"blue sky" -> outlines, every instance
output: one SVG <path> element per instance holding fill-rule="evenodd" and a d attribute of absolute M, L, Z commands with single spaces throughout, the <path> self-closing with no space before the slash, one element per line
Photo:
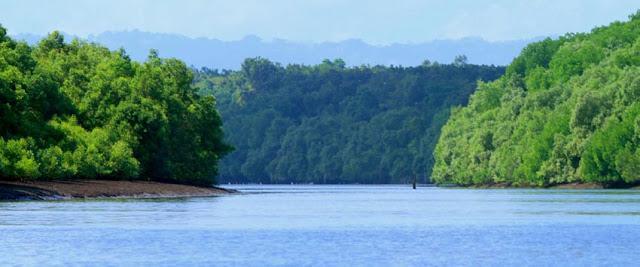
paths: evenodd
<path fill-rule="evenodd" d="M 24 33 L 44 34 L 53 30 L 59 30 L 84 37 L 102 32 L 138 29 L 144 31 L 181 34 L 193 37 L 205 37 L 226 40 L 236 40 L 248 35 L 256 35 L 267 40 L 275 38 L 308 42 L 337 41 L 355 38 L 374 44 L 405 43 L 415 43 L 438 39 L 453 39 L 472 36 L 494 41 L 520 39 L 574 32 L 587 31 L 595 26 L 604 25 L 615 20 L 624 20 L 640 7 L 640 2 L 636 0 L 424 0 L 191 0 L 52 0 L 45 1 L 25 0 L 3 0 L 0 6 L 0 22 L 11 34 Z"/>

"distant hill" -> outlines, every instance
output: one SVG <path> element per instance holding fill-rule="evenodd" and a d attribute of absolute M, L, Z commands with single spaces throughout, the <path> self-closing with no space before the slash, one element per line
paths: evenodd
<path fill-rule="evenodd" d="M 471 65 L 459 60 L 453 64 L 424 64 L 417 67 L 346 67 L 343 60 L 326 61 L 317 65 L 302 66 L 298 65 L 282 66 L 264 59 L 246 59 L 240 71 L 223 72 L 195 71 L 195 86 L 202 94 L 214 96 L 223 121 L 226 141 L 234 146 L 235 150 L 221 161 L 219 181 L 237 183 L 366 183 L 371 184 L 408 182 L 415 178 L 428 183 L 433 163 L 433 150 L 442 126 L 448 118 L 451 107 L 466 104 L 470 94 L 474 92 L 478 80 L 492 81 L 504 74 L 504 67 Z"/>
<path fill-rule="evenodd" d="M 239 69 L 244 59 L 260 56 L 284 64 L 294 63 L 309 65 L 319 64 L 324 59 L 332 59 L 341 58 L 350 66 L 367 64 L 372 65 L 391 65 L 414 66 L 420 65 L 426 59 L 450 64 L 457 55 L 465 54 L 471 64 L 506 65 L 529 43 L 543 39 L 539 38 L 499 42 L 489 42 L 479 38 L 467 38 L 456 40 L 440 40 L 416 44 L 395 44 L 384 46 L 371 45 L 357 39 L 347 40 L 339 42 L 311 43 L 301 43 L 282 40 L 265 41 L 255 36 L 248 36 L 238 41 L 226 41 L 204 38 L 191 38 L 176 34 L 151 33 L 134 30 L 134 31 L 107 32 L 87 37 L 88 41 L 99 43 L 113 49 L 124 47 L 134 60 L 145 60 L 150 49 L 157 49 L 162 57 L 176 57 L 196 67 L 207 67 L 213 69 Z M 33 43 L 42 38 L 42 36 L 27 34 L 17 34 L 12 37 Z"/>

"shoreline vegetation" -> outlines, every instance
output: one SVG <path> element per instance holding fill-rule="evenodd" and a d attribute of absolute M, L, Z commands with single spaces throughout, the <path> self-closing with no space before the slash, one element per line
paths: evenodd
<path fill-rule="evenodd" d="M 598 27 L 587 33 L 570 33 L 556 39 L 548 39 L 528 45 L 507 69 L 505 75 L 496 81 L 480 84 L 467 105 L 454 109 L 443 128 L 434 152 L 435 162 L 432 175 L 436 183 L 470 186 L 488 184 L 505 184 L 516 187 L 547 187 L 566 184 L 585 184 L 600 185 L 604 188 L 629 188 L 640 184 L 640 11 L 625 22 L 614 22 L 607 26 Z"/>
<path fill-rule="evenodd" d="M 530 44 L 507 68 L 469 65 L 463 55 L 450 65 L 427 62 L 420 67 L 368 66 L 347 68 L 342 60 L 326 61 L 316 66 L 282 65 L 259 58 L 246 60 L 240 72 L 195 71 L 176 59 L 163 59 L 153 49 L 145 62 L 133 62 L 124 50 L 112 51 L 100 45 L 76 40 L 69 43 L 56 31 L 33 46 L 11 39 L 0 25 L 0 199 L 50 199 L 120 197 L 174 197 L 211 196 L 230 191 L 210 186 L 220 177 L 223 181 L 233 176 L 248 182 L 283 182 L 360 183 L 403 183 L 407 177 L 421 177 L 442 187 L 493 188 L 545 188 L 572 189 L 639 188 L 640 178 L 640 11 L 625 22 L 616 22 L 585 33 L 575 33 Z M 230 135 L 225 139 L 219 107 Z"/>
<path fill-rule="evenodd" d="M 127 181 L 105 180 L 72 180 L 66 181 L 58 180 L 56 181 L 34 181 L 24 182 L 0 181 L 0 201 L 31 200 L 59 200 L 82 199 L 117 199 L 168 198 L 199 197 L 211 197 L 220 196 L 238 193 L 238 191 L 214 186 L 209 187 L 167 183 L 148 181 Z"/>
<path fill-rule="evenodd" d="M 234 182 L 346 184 L 355 183 L 409 183 L 414 176 L 421 182 L 427 182 L 432 169 L 434 148 L 442 126 L 447 120 L 452 107 L 466 104 L 478 81 L 491 82 L 504 74 L 505 67 L 468 64 L 466 56 L 460 56 L 451 64 L 442 64 L 426 60 L 422 65 L 413 67 L 391 66 L 367 66 L 350 67 L 340 59 L 326 60 L 316 65 L 284 65 L 262 58 L 252 58 L 245 60 L 240 71 L 195 70 L 194 85 L 202 95 L 213 95 L 217 101 L 217 107 L 222 117 L 226 140 L 237 149 L 220 161 L 219 183 Z"/>
<path fill-rule="evenodd" d="M 13 40 L 6 35 L 7 30 L 0 25 L 0 181 L 93 180 L 146 180 L 203 186 L 215 185 L 218 172 L 218 160 L 234 149 L 223 141 L 222 121 L 217 111 L 215 97 L 201 96 L 192 85 L 193 72 L 181 60 L 160 58 L 153 49 L 145 62 L 133 62 L 123 49 L 112 51 L 98 44 L 77 40 L 67 43 L 59 32 L 52 33 L 35 45 Z"/>

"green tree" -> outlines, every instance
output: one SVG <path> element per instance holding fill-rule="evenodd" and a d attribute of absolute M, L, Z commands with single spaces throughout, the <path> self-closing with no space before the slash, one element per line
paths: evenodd
<path fill-rule="evenodd" d="M 312 66 L 290 65 L 285 67 L 262 58 L 246 59 L 240 71 L 222 73 L 203 70 L 196 72 L 196 85 L 202 95 L 215 95 L 228 134 L 227 141 L 236 147 L 236 151 L 221 162 L 221 179 L 225 182 L 302 183 L 398 183 L 411 181 L 415 175 L 422 181 L 428 180 L 434 160 L 432 152 L 441 129 L 448 116 L 450 107 L 466 103 L 478 80 L 490 81 L 502 74 L 505 69 L 500 67 L 471 65 L 462 60 L 456 65 L 427 64 L 416 67 L 400 67 L 372 66 L 347 67 L 343 60 L 325 60 L 320 64 Z M 502 92 L 491 91 L 498 101 Z"/>
<path fill-rule="evenodd" d="M 435 150 L 434 180 L 439 183 L 454 183 L 464 185 L 502 183 L 520 186 L 544 186 L 572 182 L 590 182 L 612 187 L 623 187 L 638 184 L 638 147 L 640 140 L 638 133 L 637 104 L 640 99 L 640 63 L 637 56 L 640 51 L 640 21 L 637 13 L 626 22 L 615 22 L 607 26 L 597 28 L 586 34 L 568 34 L 557 39 L 548 39 L 528 45 L 507 69 L 504 76 L 493 82 L 480 85 L 467 106 L 456 110 L 442 129 L 442 133 Z"/>
<path fill-rule="evenodd" d="M 201 96 L 192 85 L 192 71 L 183 63 L 174 59 L 161 59 L 154 50 L 145 63 L 132 62 L 123 50 L 111 51 L 101 46 L 76 40 L 66 44 L 61 33 L 53 32 L 33 47 L 6 37 L 6 30 L 0 26 L 0 179 L 20 180 L 33 179 L 141 179 L 205 185 L 215 183 L 218 161 L 232 149 L 223 141 L 222 122 L 216 108 L 215 99 L 209 96 Z"/>

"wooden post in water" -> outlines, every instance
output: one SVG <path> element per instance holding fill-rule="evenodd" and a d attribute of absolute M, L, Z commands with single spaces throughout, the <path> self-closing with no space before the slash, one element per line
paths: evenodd
<path fill-rule="evenodd" d="M 416 187 L 416 181 L 417 183 L 416 179 L 417 179 L 415 174 L 413 177 L 413 188 L 415 191 Z"/>

